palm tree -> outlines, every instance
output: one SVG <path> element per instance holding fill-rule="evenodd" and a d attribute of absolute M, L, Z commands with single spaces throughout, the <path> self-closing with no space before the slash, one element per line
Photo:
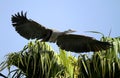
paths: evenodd
<path fill-rule="evenodd" d="M 120 78 L 120 60 L 119 56 L 120 50 L 120 38 L 114 38 L 106 37 L 102 37 L 101 41 L 108 41 L 112 43 L 113 45 L 109 50 L 98 52 L 93 54 L 91 58 L 89 58 L 85 55 L 83 56 L 79 56 L 78 61 L 80 69 L 79 72 L 80 70 L 79 78 Z"/>
<path fill-rule="evenodd" d="M 35 40 L 37 41 L 30 42 L 19 52 L 15 52 L 8 54 L 7 59 L 0 65 L 3 69 L 7 67 L 9 69 L 9 73 L 7 77 L 18 78 L 57 78 L 120 78 L 120 61 L 119 57 L 120 47 L 120 38 L 113 38 L 107 37 L 103 37 L 102 36 L 101 41 L 108 41 L 112 43 L 113 45 L 111 48 L 105 51 L 96 52 L 90 57 L 87 56 L 89 55 L 83 54 L 85 55 L 81 54 L 78 56 L 78 58 L 71 55 L 70 53 L 60 49 L 60 53 L 58 54 L 55 52 L 53 50 L 47 43 L 42 42 Z M 14 69 L 10 69 L 13 67 L 14 65 Z"/>

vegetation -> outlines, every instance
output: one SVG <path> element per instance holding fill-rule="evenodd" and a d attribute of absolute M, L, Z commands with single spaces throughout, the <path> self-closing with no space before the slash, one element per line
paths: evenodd
<path fill-rule="evenodd" d="M 96 52 L 95 51 L 91 57 L 87 57 L 89 56 L 85 54 L 81 54 L 77 57 L 72 56 L 70 53 L 63 50 L 59 50 L 61 51 L 58 53 L 54 52 L 53 50 L 47 43 L 38 41 L 30 42 L 19 52 L 14 52 L 7 55 L 7 60 L 6 60 L 0 64 L 0 71 L 5 70 L 3 69 L 7 68 L 9 69 L 9 73 L 7 77 L 16 78 L 25 78 L 23 77 L 30 78 L 120 78 L 120 55 L 120 39 L 119 37 L 115 38 L 106 37 L 102 36 L 101 41 L 109 41 L 109 42 L 114 45 L 109 49 L 105 51 Z M 13 68 L 14 65 L 14 70 Z"/>

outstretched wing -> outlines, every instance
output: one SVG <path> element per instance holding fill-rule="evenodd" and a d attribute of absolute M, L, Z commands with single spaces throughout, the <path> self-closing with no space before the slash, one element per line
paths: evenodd
<path fill-rule="evenodd" d="M 67 51 L 78 52 L 76 53 L 83 52 L 87 52 L 94 51 L 105 50 L 109 48 L 110 47 L 110 43 L 106 42 L 102 42 L 94 39 L 91 37 L 79 35 L 67 34 L 63 35 L 62 35 L 57 38 L 57 45 L 62 49 Z"/>
<path fill-rule="evenodd" d="M 23 12 L 19 13 L 20 12 L 16 13 L 18 14 L 12 15 L 12 24 L 15 28 L 18 33 L 22 36 L 27 39 L 36 39 L 34 38 L 41 39 L 47 39 L 50 35 L 52 32 L 50 29 L 48 29 L 36 22 L 27 18 L 26 13 L 24 15 Z"/>

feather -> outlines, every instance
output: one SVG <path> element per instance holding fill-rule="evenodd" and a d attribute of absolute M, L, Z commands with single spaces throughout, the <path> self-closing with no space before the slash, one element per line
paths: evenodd
<path fill-rule="evenodd" d="M 87 36 L 81 35 L 69 34 L 76 31 L 70 30 L 62 32 L 58 31 L 54 31 L 50 29 L 46 28 L 40 24 L 32 20 L 27 18 L 27 13 L 25 13 L 27 12 L 23 13 L 23 10 L 20 14 L 19 11 L 17 14 L 13 15 L 12 16 L 12 24 L 14 28 L 15 26 L 15 30 L 22 36 L 27 39 L 42 39 L 42 41 L 56 42 L 57 45 L 62 49 L 68 51 L 70 51 L 78 53 L 84 52 L 97 51 L 104 50 L 108 49 L 111 45 L 110 43 L 106 42 L 102 42 Z"/>
<path fill-rule="evenodd" d="M 40 24 L 32 20 L 28 19 L 27 20 L 26 14 L 28 13 L 23 14 L 23 12 L 20 13 L 22 14 L 18 13 L 14 15 L 12 15 L 12 24 L 15 28 L 18 33 L 22 36 L 27 39 L 36 39 L 34 38 L 38 39 L 42 39 L 46 41 L 47 41 L 48 38 L 49 40 L 50 34 L 53 32 L 51 30 L 46 28 Z"/>
<path fill-rule="evenodd" d="M 110 47 L 110 43 L 106 42 L 102 42 L 92 38 L 92 37 L 85 36 L 81 35 L 65 34 L 66 35 L 62 35 L 57 38 L 57 45 L 62 49 L 67 51 L 80 52 L 87 52 L 94 51 L 95 52 L 96 51 L 105 50 L 109 48 Z"/>

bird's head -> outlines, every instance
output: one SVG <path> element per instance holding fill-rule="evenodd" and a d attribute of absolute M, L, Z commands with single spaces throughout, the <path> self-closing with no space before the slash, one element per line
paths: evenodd
<path fill-rule="evenodd" d="M 75 32 L 77 31 L 69 29 L 63 32 L 66 34 Z"/>

